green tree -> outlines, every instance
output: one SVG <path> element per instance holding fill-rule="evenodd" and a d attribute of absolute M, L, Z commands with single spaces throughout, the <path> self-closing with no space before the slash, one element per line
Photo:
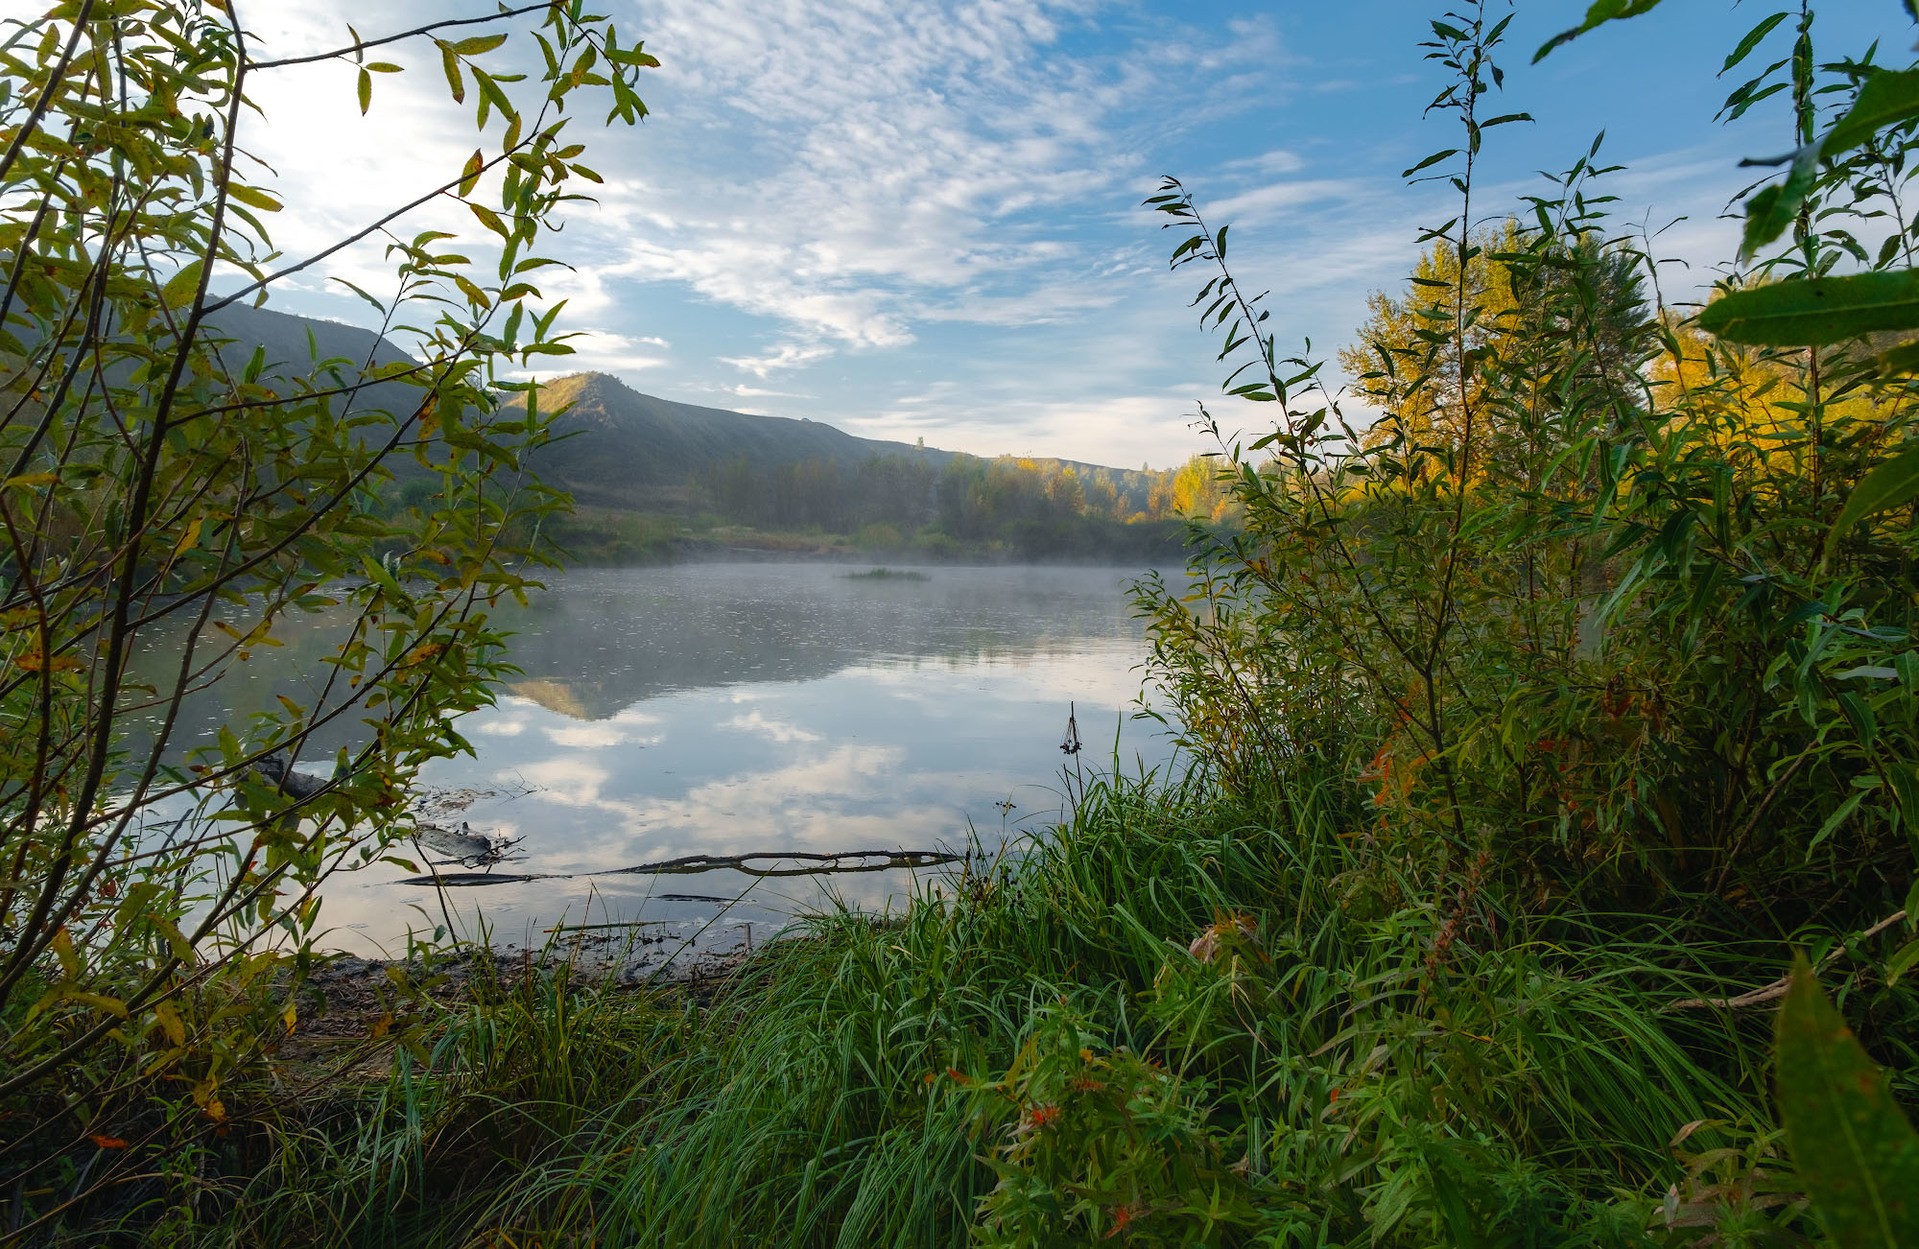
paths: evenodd
<path fill-rule="evenodd" d="M 317 884 L 336 868 L 380 854 L 403 829 L 406 787 L 422 762 L 464 747 L 449 716 L 484 702 L 498 659 L 487 606 L 524 591 L 525 523 L 560 502 L 522 474 L 522 455 L 543 439 L 547 413 L 501 410 L 502 372 L 566 350 L 538 303 L 539 238 L 594 175 L 565 131 L 581 102 L 599 99 L 607 121 L 637 122 L 645 111 L 633 84 L 654 60 L 576 2 L 535 3 L 363 38 L 318 55 L 278 61 L 261 55 L 234 0 L 101 3 L 73 0 L 34 22 L 7 21 L 0 48 L 7 89 L 0 101 L 0 253 L 7 257 L 0 301 L 0 1139 L 11 1192 L 34 1192 L 65 1141 L 145 1088 L 188 1092 L 203 1125 L 224 1118 L 223 1090 L 266 1041 L 254 1014 L 279 952 L 303 955 L 318 928 Z M 377 82 L 400 67 L 381 58 L 402 43 L 437 54 L 453 103 L 473 112 L 477 149 L 425 194 L 315 255 L 283 258 L 268 236 L 279 193 L 250 178 L 255 85 L 297 63 L 331 59 L 352 68 L 362 113 L 380 106 Z M 367 293 L 383 332 L 408 332 L 416 360 L 278 360 L 234 349 L 219 326 L 343 246 L 384 238 L 396 282 L 391 294 Z M 316 698 L 225 726 L 197 749 L 178 719 L 183 699 L 317 615 L 337 625 Z M 277 753 L 332 776 L 317 792 L 295 799 L 257 765 Z M 468 229 L 399 234 L 409 209 L 462 204 Z M 314 760 L 308 742 L 324 725 L 359 720 L 365 747 Z M 377 494 L 403 458 L 420 509 L 388 520 Z M 40 1120 L 14 1112 L 28 1095 L 72 1112 Z M 156 646 L 171 657 L 157 668 L 138 659 Z"/>

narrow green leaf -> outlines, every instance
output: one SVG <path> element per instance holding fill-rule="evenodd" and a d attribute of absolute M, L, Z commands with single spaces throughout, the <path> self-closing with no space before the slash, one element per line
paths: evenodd
<path fill-rule="evenodd" d="M 1402 171 L 1402 177 L 1409 177 L 1446 159 L 1458 154 L 1459 149 L 1447 149 L 1430 155 L 1413 166 Z"/>
<path fill-rule="evenodd" d="M 1919 372 L 1919 342 L 1909 342 L 1889 349 L 1878 356 L 1875 361 L 1875 369 L 1880 376 L 1888 377 Z"/>
<path fill-rule="evenodd" d="M 1726 59 L 1719 73 L 1723 75 L 1741 63 L 1758 45 L 1761 41 L 1787 17 L 1787 13 L 1782 11 L 1771 15 L 1761 21 L 1751 29 Z"/>
<path fill-rule="evenodd" d="M 1537 63 L 1557 47 L 1576 38 L 1609 21 L 1629 18 L 1640 15 L 1656 7 L 1661 0 L 1594 0 L 1587 12 L 1586 18 L 1580 26 L 1560 33 L 1541 46 L 1534 55 L 1533 62 Z"/>
<path fill-rule="evenodd" d="M 369 111 L 372 91 L 372 79 L 370 73 L 363 68 L 358 71 L 357 84 L 357 92 L 360 111 L 364 115 Z"/>
<path fill-rule="evenodd" d="M 1817 279 L 1792 279 L 1728 294 L 1707 307 L 1698 318 L 1700 327 L 1728 341 L 1777 346 L 1821 346 L 1877 331 L 1919 328 L 1919 270 L 1896 270 Z"/>
<path fill-rule="evenodd" d="M 1825 545 L 1825 555 L 1828 560 L 1841 539 L 1856 524 L 1872 514 L 1907 503 L 1919 497 L 1919 447 L 1877 465 L 1854 489 L 1828 534 Z"/>
<path fill-rule="evenodd" d="M 1892 956 L 1888 961 L 1884 971 L 1885 980 L 1888 987 L 1894 986 L 1903 975 L 1919 962 L 1919 938 L 1909 942 Z"/>
<path fill-rule="evenodd" d="M 1813 851 L 1828 838 L 1852 816 L 1865 799 L 1873 794 L 1871 790 L 1856 790 L 1847 799 L 1822 825 L 1816 834 L 1807 844 L 1807 857 L 1809 861 Z"/>
<path fill-rule="evenodd" d="M 1905 1120 L 1887 1089 L 1884 1075 L 1868 1057 L 1820 988 L 1803 955 L 1796 960 L 1789 990 L 1778 1016 L 1776 1056 L 1778 1099 L 1792 1157 L 1816 1213 L 1841 1249 L 1892 1249 L 1919 1244 L 1919 1136 Z"/>
<path fill-rule="evenodd" d="M 1759 249 L 1780 236 L 1793 222 L 1811 191 L 1816 170 L 1810 162 L 1803 169 L 1800 162 L 1795 162 L 1792 172 L 1784 182 L 1766 187 L 1754 193 L 1747 202 L 1747 215 L 1740 253 L 1742 259 L 1750 259 Z"/>

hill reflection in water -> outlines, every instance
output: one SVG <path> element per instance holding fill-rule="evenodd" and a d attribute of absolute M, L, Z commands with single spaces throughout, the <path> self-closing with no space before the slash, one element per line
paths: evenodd
<path fill-rule="evenodd" d="M 495 706 L 472 713 L 458 725 L 476 755 L 435 762 L 422 780 L 437 788 L 493 792 L 461 815 L 478 830 L 519 841 L 514 862 L 498 871 L 549 878 L 444 891 L 448 911 L 472 934 L 484 925 L 497 945 L 538 944 L 555 924 L 642 924 L 600 931 L 659 940 L 644 952 L 723 947 L 778 928 L 794 913 L 842 902 L 875 909 L 898 904 L 914 886 L 909 871 L 765 880 L 726 869 L 695 876 L 591 875 L 686 855 L 964 848 L 973 836 L 995 847 L 1006 832 L 1059 818 L 1064 797 L 1059 744 L 1069 706 L 1075 704 L 1090 766 L 1110 762 L 1117 733 L 1128 768 L 1164 761 L 1171 747 L 1146 724 L 1121 723 L 1139 691 L 1145 643 L 1118 570 L 1073 568 L 935 568 L 925 580 L 848 578 L 849 567 L 814 564 L 710 564 L 562 573 L 528 607 L 501 615 L 521 675 L 508 682 Z M 442 906 L 431 890 L 398 883 L 410 873 L 383 863 L 333 880 L 322 911 L 330 945 L 362 953 L 398 950 L 407 931 L 440 923 Z"/>
<path fill-rule="evenodd" d="M 601 720 L 661 694 L 755 682 L 809 681 L 875 660 L 940 659 L 969 662 L 1080 653 L 1090 645 L 1136 644 L 1141 632 L 1125 611 L 1122 574 L 1109 570 L 1046 568 L 955 568 L 934 570 L 925 581 L 850 577 L 845 567 L 816 565 L 703 565 L 641 570 L 596 570 L 563 576 L 529 608 L 500 617 L 516 634 L 511 655 L 525 675 L 508 686 L 513 693 L 573 719 Z"/>

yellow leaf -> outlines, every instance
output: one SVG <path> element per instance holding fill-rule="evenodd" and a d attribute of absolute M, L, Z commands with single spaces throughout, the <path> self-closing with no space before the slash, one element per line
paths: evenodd
<path fill-rule="evenodd" d="M 476 204 L 469 204 L 470 209 L 483 225 L 503 238 L 510 238 L 510 234 L 506 226 L 498 215 L 486 207 Z"/>
<path fill-rule="evenodd" d="M 5 479 L 0 485 L 9 488 L 19 487 L 26 488 L 53 484 L 58 481 L 58 474 L 51 472 L 40 472 L 13 476 Z"/>
<path fill-rule="evenodd" d="M 68 930 L 62 926 L 53 936 L 50 945 L 61 965 L 65 974 L 70 977 L 77 976 L 80 970 L 80 961 Z"/>
<path fill-rule="evenodd" d="M 171 1003 L 163 1002 L 155 1007 L 156 1018 L 171 1044 L 179 1046 L 185 1043 L 185 1029 L 183 1021 Z"/>
<path fill-rule="evenodd" d="M 83 665 L 76 657 L 65 655 L 54 656 L 50 659 L 37 651 L 14 659 L 15 665 L 29 673 L 45 671 L 51 672 L 74 671 L 81 669 Z"/>
<path fill-rule="evenodd" d="M 473 56 L 485 54 L 502 45 L 508 37 L 504 34 L 490 34 L 461 40 L 453 43 L 453 51 L 462 56 Z"/>
<path fill-rule="evenodd" d="M 231 199 L 266 212 L 279 212 L 283 206 L 275 197 L 261 190 L 238 183 L 229 183 L 228 192 Z"/>
<path fill-rule="evenodd" d="M 197 295 L 204 263 L 198 259 L 184 266 L 167 281 L 161 291 L 161 302 L 166 308 L 175 309 L 183 307 L 190 303 Z"/>
<path fill-rule="evenodd" d="M 196 545 L 204 525 L 204 517 L 195 517 L 176 543 L 173 550 L 173 557 L 176 558 Z"/>
<path fill-rule="evenodd" d="M 471 194 L 476 187 L 484 165 L 482 152 L 476 149 L 464 167 L 458 193 L 463 197 Z"/>

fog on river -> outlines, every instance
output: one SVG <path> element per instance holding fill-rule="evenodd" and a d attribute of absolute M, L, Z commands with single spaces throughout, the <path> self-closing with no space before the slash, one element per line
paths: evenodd
<path fill-rule="evenodd" d="M 1128 772 L 1163 764 L 1172 748 L 1154 723 L 1133 720 L 1146 645 L 1124 589 L 1131 575 L 1111 568 L 942 567 L 923 570 L 925 579 L 856 577 L 848 566 L 785 562 L 589 570 L 554 575 L 529 607 L 500 613 L 520 675 L 457 727 L 477 753 L 428 765 L 423 787 L 485 795 L 451 819 L 495 839 L 517 839 L 509 859 L 483 872 L 545 878 L 439 891 L 401 883 L 407 873 L 384 863 L 337 875 L 323 891 L 323 945 L 365 954 L 400 952 L 408 929 L 427 929 L 449 914 L 468 937 L 486 928 L 497 947 L 539 945 L 556 925 L 599 925 L 602 939 L 638 939 L 643 963 L 685 948 L 723 949 L 771 934 L 796 913 L 844 902 L 873 910 L 898 905 L 915 885 L 910 871 L 758 878 L 729 869 L 690 875 L 587 875 L 689 855 L 997 848 L 1009 833 L 1059 820 L 1067 793 L 1061 744 L 1070 707 L 1076 708 L 1085 768 L 1110 768 L 1116 752 Z M 201 731 L 322 677 L 299 640 L 272 653 L 262 650 L 186 711 L 183 728 Z M 356 741 L 345 723 L 306 753 L 321 759 Z"/>

